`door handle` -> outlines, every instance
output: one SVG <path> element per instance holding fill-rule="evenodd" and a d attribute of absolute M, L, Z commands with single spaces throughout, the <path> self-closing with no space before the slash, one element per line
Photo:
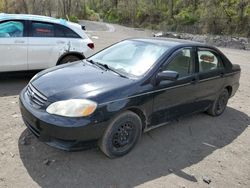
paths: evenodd
<path fill-rule="evenodd" d="M 23 40 L 15 40 L 14 43 L 19 44 L 24 44 L 26 42 Z"/>

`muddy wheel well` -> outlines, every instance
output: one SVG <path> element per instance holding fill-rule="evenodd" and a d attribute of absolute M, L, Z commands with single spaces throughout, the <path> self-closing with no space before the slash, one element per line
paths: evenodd
<path fill-rule="evenodd" d="M 145 115 L 142 110 L 141 110 L 137 108 L 132 108 L 128 109 L 128 110 L 133 112 L 137 114 L 140 118 L 142 122 L 142 129 L 144 130 L 145 127 L 146 129 L 146 122 L 147 120 Z"/>
<path fill-rule="evenodd" d="M 228 91 L 230 97 L 232 94 L 232 87 L 231 86 L 227 86 L 226 88 Z"/>

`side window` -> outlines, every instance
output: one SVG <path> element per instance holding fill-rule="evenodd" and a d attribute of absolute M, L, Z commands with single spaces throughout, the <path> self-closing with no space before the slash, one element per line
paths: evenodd
<path fill-rule="evenodd" d="M 21 37 L 25 36 L 24 35 L 24 25 L 22 21 L 6 21 L 8 22 L 4 22 L 0 23 L 0 38 Z"/>
<path fill-rule="evenodd" d="M 70 29 L 66 27 L 64 27 L 65 34 L 67 38 L 79 38 L 79 35 L 75 33 L 75 32 Z"/>
<path fill-rule="evenodd" d="M 32 36 L 35 37 L 54 37 L 54 25 L 52 24 L 46 23 L 36 22 L 32 22 L 31 28 Z"/>
<path fill-rule="evenodd" d="M 176 54 L 173 60 L 164 67 L 162 71 L 168 70 L 175 71 L 179 73 L 179 78 L 185 77 L 192 74 L 193 72 L 193 67 L 192 54 L 191 49 L 182 49 Z"/>
<path fill-rule="evenodd" d="M 63 27 L 59 25 L 55 25 L 55 37 L 62 38 L 66 37 L 65 36 L 64 28 Z"/>
<path fill-rule="evenodd" d="M 208 72 L 214 70 L 215 70 L 222 67 L 222 63 L 220 59 L 216 56 L 216 54 L 208 50 L 198 50 L 199 69 L 199 72 Z"/>
<path fill-rule="evenodd" d="M 65 38 L 80 38 L 80 36 L 76 33 L 70 29 L 64 26 L 58 25 L 56 25 L 56 31 L 55 33 L 56 37 Z"/>

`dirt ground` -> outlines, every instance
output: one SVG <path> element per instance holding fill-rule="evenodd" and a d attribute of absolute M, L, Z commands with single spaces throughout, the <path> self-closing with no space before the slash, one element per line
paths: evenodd
<path fill-rule="evenodd" d="M 94 149 L 80 152 L 65 152 L 50 147 L 38 141 L 34 136 L 30 135 L 22 121 L 18 105 L 18 95 L 20 91 L 28 82 L 32 75 L 20 74 L 22 75 L 6 74 L 0 76 L 0 187 L 56 187 L 60 188 L 65 187 L 105 187 L 109 188 L 132 187 L 221 187 L 229 188 L 234 187 L 250 187 L 250 106 L 250 52 L 230 49 L 222 49 L 232 62 L 240 64 L 242 69 L 239 91 L 230 101 L 225 113 L 219 117 L 214 118 L 202 113 L 187 117 L 163 127 L 158 128 L 143 135 L 141 140 L 133 151 L 124 157 L 112 160 L 104 156 L 98 149 Z M 124 38 L 150 36 L 152 32 L 112 25 L 84 22 L 89 30 L 89 34 L 96 43 L 96 51 Z"/>

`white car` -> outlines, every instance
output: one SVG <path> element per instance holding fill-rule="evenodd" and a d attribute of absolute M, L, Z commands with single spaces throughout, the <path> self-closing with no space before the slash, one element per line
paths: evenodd
<path fill-rule="evenodd" d="M 19 71 L 36 70 L 45 69 L 54 66 L 83 59 L 94 49 L 94 44 L 84 32 L 84 27 L 78 24 L 66 21 L 66 20 L 42 16 L 17 14 L 6 14 L 0 13 L 0 72 Z"/>

